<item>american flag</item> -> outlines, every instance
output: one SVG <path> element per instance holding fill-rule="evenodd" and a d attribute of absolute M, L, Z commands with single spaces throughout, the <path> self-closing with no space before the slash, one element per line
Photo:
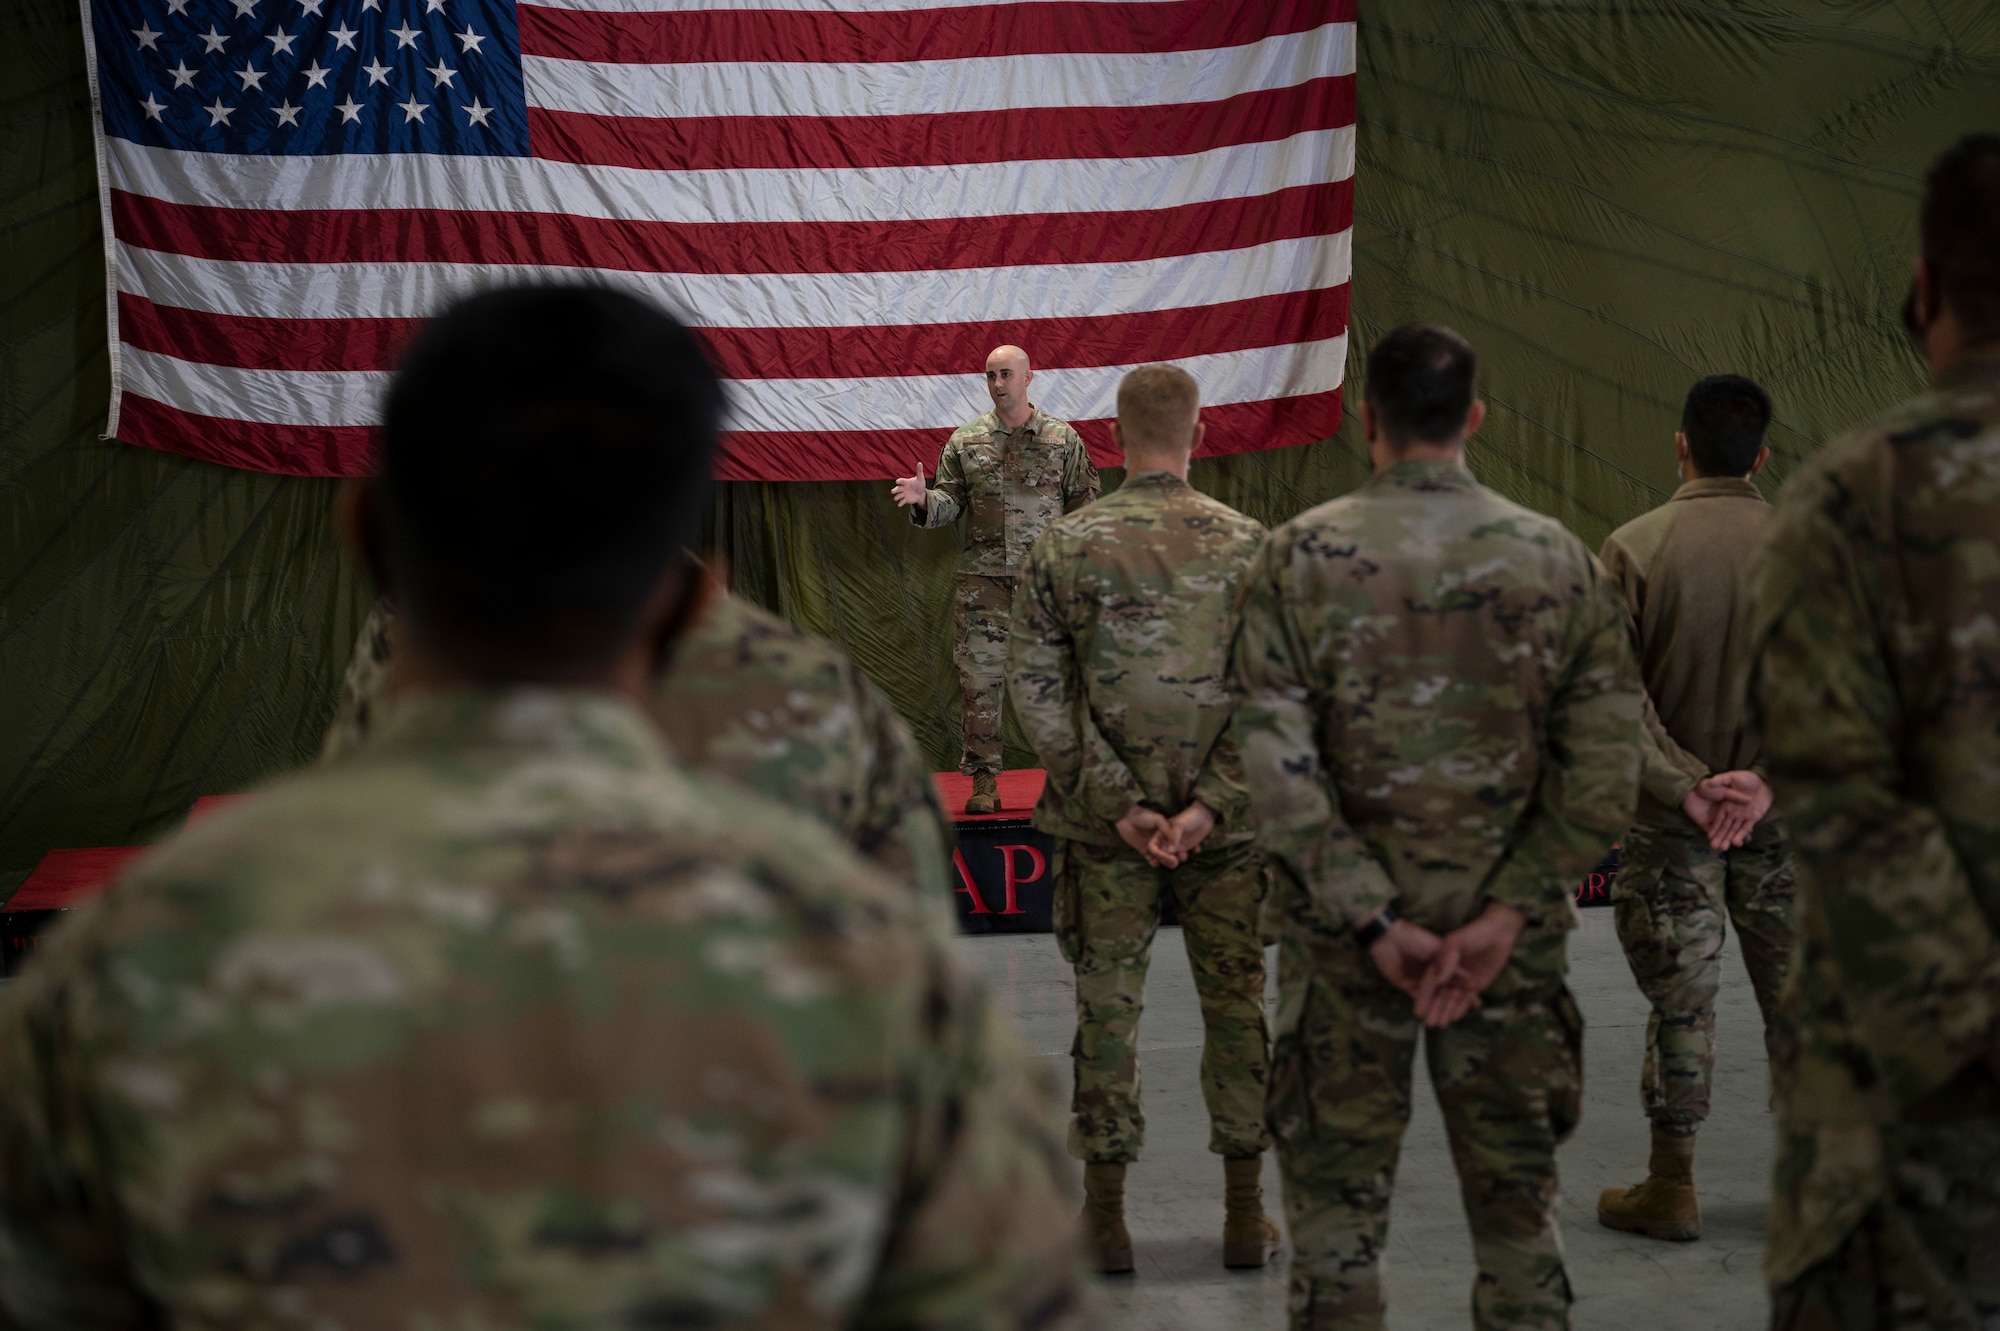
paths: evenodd
<path fill-rule="evenodd" d="M 1137 363 L 1180 361 L 1202 384 L 1209 453 L 1308 443 L 1337 429 L 1347 326 L 1354 121 L 1355 0 L 271 0 L 85 0 L 112 288 L 113 434 L 131 442 L 257 470 L 320 476 L 365 473 L 385 378 L 416 323 L 457 292 L 526 277 L 617 282 L 650 294 L 696 326 L 732 389 L 725 478 L 858 479 L 908 474 L 955 426 L 989 408 L 978 377 L 991 346 L 1017 342 L 1034 358 L 1036 405 L 1076 424 L 1101 462 L 1116 462 L 1108 432 L 1118 378 Z"/>

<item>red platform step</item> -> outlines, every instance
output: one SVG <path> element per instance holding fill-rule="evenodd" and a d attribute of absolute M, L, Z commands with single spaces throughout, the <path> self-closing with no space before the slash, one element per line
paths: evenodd
<path fill-rule="evenodd" d="M 96 895 L 129 863 L 151 847 L 137 846 L 50 849 L 1 910 L 10 913 L 68 909 Z"/>
<path fill-rule="evenodd" d="M 52 849 L 45 854 L 28 876 L 0 908 L 0 975 L 11 974 L 33 951 L 37 935 L 52 922 L 57 912 L 74 908 L 98 895 L 132 862 L 152 848 L 147 845 Z M 249 795 L 232 794 L 199 797 L 192 806 L 187 821 L 190 825 Z"/>
<path fill-rule="evenodd" d="M 997 784 L 1002 808 L 994 814 L 970 815 L 965 812 L 965 805 L 972 792 L 972 777 L 958 772 L 939 772 L 934 774 L 934 781 L 947 816 L 955 822 L 972 822 L 1001 820 L 1022 821 L 1029 818 L 1045 784 L 1046 772 L 1042 769 L 1001 772 Z"/>

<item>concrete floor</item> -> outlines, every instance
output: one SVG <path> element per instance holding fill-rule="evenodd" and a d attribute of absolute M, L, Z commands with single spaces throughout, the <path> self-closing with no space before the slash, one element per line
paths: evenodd
<path fill-rule="evenodd" d="M 1760 1020 L 1732 938 L 1725 954 L 1715 1098 L 1697 1162 L 1706 1231 L 1699 1242 L 1669 1245 L 1603 1230 L 1594 1219 L 1600 1189 L 1637 1181 L 1645 1173 L 1647 1131 L 1637 1092 L 1647 1010 L 1615 940 L 1610 909 L 1587 909 L 1572 945 L 1571 986 L 1586 1017 L 1586 1103 L 1582 1126 L 1560 1153 L 1564 1236 L 1579 1328 L 1723 1331 L 1761 1327 L 1767 1319 L 1760 1255 L 1772 1135 Z M 1139 1270 L 1105 1282 L 1115 1327 L 1130 1331 L 1279 1328 L 1285 1324 L 1285 1254 L 1263 1272 L 1228 1272 L 1221 1266 L 1221 1165 L 1206 1149 L 1207 1126 L 1196 1077 L 1201 1041 L 1199 1011 L 1178 929 L 1164 929 L 1155 948 L 1141 1039 L 1148 1131 L 1147 1156 L 1129 1172 L 1127 1210 Z M 1419 1057 L 1415 1115 L 1404 1144 L 1391 1216 L 1388 1325 L 1398 1331 L 1469 1326 L 1473 1256 L 1439 1114 Z M 1021 1023 L 1032 1048 L 1050 1060 L 1068 1094 L 1074 984 L 1051 936 L 974 937 L 963 941 Z M 1266 1203 L 1283 1224 L 1274 1164 L 1266 1162 Z"/>

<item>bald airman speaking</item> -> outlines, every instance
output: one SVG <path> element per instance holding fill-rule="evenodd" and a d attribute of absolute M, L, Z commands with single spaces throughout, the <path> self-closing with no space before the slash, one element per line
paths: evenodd
<path fill-rule="evenodd" d="M 984 376 L 995 409 L 956 429 L 945 444 L 935 470 L 935 485 L 926 485 L 922 468 L 893 482 L 892 497 L 912 510 L 912 522 L 926 528 L 945 527 L 965 514 L 967 527 L 957 570 L 954 660 L 960 676 L 963 710 L 961 770 L 974 778 L 967 814 L 998 812 L 997 778 L 1002 766 L 1001 712 L 1012 600 L 1030 548 L 1054 520 L 1095 500 L 1100 483 L 1083 442 L 1070 425 L 1037 409 L 1028 398 L 1033 374 L 1026 351 L 1008 344 L 993 350 L 986 359 Z"/>

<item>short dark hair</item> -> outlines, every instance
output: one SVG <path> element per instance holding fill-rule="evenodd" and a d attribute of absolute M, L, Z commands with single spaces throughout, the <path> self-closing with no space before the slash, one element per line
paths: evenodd
<path fill-rule="evenodd" d="M 407 349 L 389 388 L 383 415 L 378 533 L 391 591 L 416 640 L 493 680 L 598 669 L 628 645 L 651 594 L 694 537 L 706 502 L 724 402 L 719 382 L 690 331 L 647 300 L 604 287 L 539 285 L 488 291 L 461 300 L 431 321 Z"/>
<path fill-rule="evenodd" d="M 1980 133 L 1965 136 L 1938 158 L 1927 175 L 1920 225 L 1922 257 L 1929 263 L 1942 301 L 1951 308 L 1969 339 L 1980 342 L 2000 336 L 2000 134 Z"/>
<path fill-rule="evenodd" d="M 1386 438 L 1394 445 L 1411 441 L 1446 442 L 1460 435 L 1473 402 L 1478 362 L 1474 348 L 1454 330 L 1438 325 L 1406 324 L 1378 338 L 1367 358 L 1364 399 L 1374 410 Z"/>
<path fill-rule="evenodd" d="M 1773 411 L 1769 395 L 1756 383 L 1740 375 L 1726 374 L 1704 377 L 1689 390 L 1680 422 L 1695 469 L 1704 476 L 1745 476 L 1751 471 L 1764 442 Z"/>

